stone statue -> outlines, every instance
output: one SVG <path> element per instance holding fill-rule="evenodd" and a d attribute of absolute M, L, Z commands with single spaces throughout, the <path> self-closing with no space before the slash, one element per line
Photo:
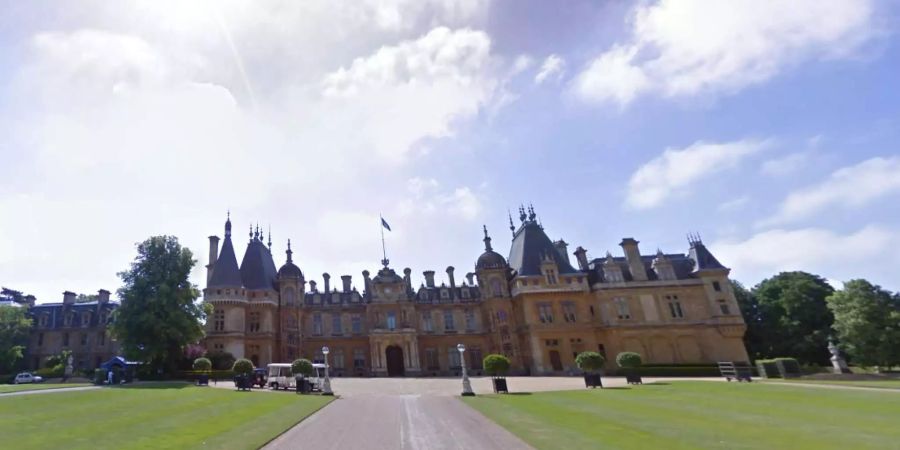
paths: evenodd
<path fill-rule="evenodd" d="M 835 345 L 831 339 L 829 339 L 828 344 L 828 349 L 832 356 L 830 359 L 832 363 L 833 367 L 833 372 L 837 374 L 847 374 L 852 373 L 848 367 L 846 362 L 840 354 L 839 348 Z"/>
<path fill-rule="evenodd" d="M 70 354 L 67 359 L 64 374 L 66 379 L 67 379 L 72 376 L 73 372 L 73 356 Z"/>

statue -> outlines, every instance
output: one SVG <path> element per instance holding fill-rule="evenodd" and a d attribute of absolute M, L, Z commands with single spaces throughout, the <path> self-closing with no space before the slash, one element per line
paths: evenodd
<path fill-rule="evenodd" d="M 840 354 L 839 348 L 835 345 L 831 339 L 829 339 L 828 344 L 828 349 L 832 356 L 830 359 L 832 363 L 833 367 L 833 372 L 836 374 L 848 374 L 852 373 L 848 367 L 846 362 Z"/>
<path fill-rule="evenodd" d="M 71 354 L 69 354 L 67 359 L 64 374 L 64 379 L 67 379 L 72 376 L 73 372 L 73 358 Z"/>

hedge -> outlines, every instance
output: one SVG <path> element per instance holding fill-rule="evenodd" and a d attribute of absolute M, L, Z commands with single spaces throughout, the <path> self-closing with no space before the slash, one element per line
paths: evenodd
<path fill-rule="evenodd" d="M 231 370 L 213 370 L 209 371 L 193 370 L 190 370 L 177 373 L 178 378 L 190 381 L 196 381 L 200 375 L 208 375 L 210 380 L 231 380 L 234 376 L 234 372 Z"/>

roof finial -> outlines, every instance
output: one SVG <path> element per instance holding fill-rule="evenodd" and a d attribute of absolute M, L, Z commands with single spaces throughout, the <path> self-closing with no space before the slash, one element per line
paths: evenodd
<path fill-rule="evenodd" d="M 527 217 L 524 206 L 520 204 L 519 213 L 520 213 L 519 216 L 521 222 L 523 222 L 525 221 Z"/>
<path fill-rule="evenodd" d="M 225 235 L 226 237 L 230 237 L 231 233 L 230 210 L 229 212 L 228 210 L 225 226 Z"/>
<path fill-rule="evenodd" d="M 484 237 L 485 251 L 492 251 L 491 242 L 491 238 L 489 237 L 486 225 L 483 225 Z"/>
<path fill-rule="evenodd" d="M 252 221 L 249 227 L 249 237 L 252 241 L 253 237 L 253 226 Z"/>
<path fill-rule="evenodd" d="M 509 226 L 510 230 L 514 237 L 515 233 L 515 228 L 513 222 L 513 220 L 511 216 L 511 213 L 508 209 Z"/>
<path fill-rule="evenodd" d="M 271 250 L 272 245 L 271 232 L 271 225 L 269 225 L 268 234 L 268 245 L 270 252 Z"/>
<path fill-rule="evenodd" d="M 535 210 L 534 212 L 533 204 L 530 204 L 528 209 L 529 215 L 528 217 L 530 221 L 535 221 L 536 215 Z"/>
<path fill-rule="evenodd" d="M 292 257 L 291 242 L 289 238 L 287 241 L 287 248 L 286 252 L 287 258 L 287 263 L 292 263 Z"/>
<path fill-rule="evenodd" d="M 256 240 L 260 240 L 260 236 L 261 236 L 258 222 L 257 222 L 254 236 Z"/>

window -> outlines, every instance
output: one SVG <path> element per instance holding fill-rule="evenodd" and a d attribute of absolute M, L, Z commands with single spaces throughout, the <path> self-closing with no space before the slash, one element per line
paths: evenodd
<path fill-rule="evenodd" d="M 603 269 L 606 276 L 606 280 L 609 282 L 623 282 L 624 278 L 622 272 L 617 268 L 612 268 L 608 269 Z"/>
<path fill-rule="evenodd" d="M 545 270 L 545 275 L 547 283 L 553 285 L 557 284 L 557 279 L 556 274 L 554 270 Z"/>
<path fill-rule="evenodd" d="M 365 350 L 357 347 L 354 351 L 354 368 L 359 369 L 363 369 L 365 366 Z"/>
<path fill-rule="evenodd" d="M 353 334 L 358 334 L 362 333 L 362 323 L 360 314 L 353 314 L 351 317 L 351 325 Z"/>
<path fill-rule="evenodd" d="M 501 282 L 499 279 L 495 278 L 490 281 L 491 287 L 491 291 L 494 297 L 495 296 L 502 296 L 502 287 Z"/>
<path fill-rule="evenodd" d="M 425 362 L 427 370 L 438 370 L 440 369 L 437 349 L 433 348 L 426 348 L 425 351 L 425 356 L 426 360 Z"/>
<path fill-rule="evenodd" d="M 553 323 L 553 318 L 552 305 L 545 303 L 538 305 L 539 318 L 541 323 Z"/>
<path fill-rule="evenodd" d="M 616 297 L 612 300 L 616 308 L 617 314 L 618 319 L 623 320 L 631 319 L 630 310 L 629 306 L 628 299 L 624 297 Z"/>
<path fill-rule="evenodd" d="M 461 363 L 460 354 L 458 350 L 455 346 L 450 346 L 452 347 L 448 347 L 448 355 L 449 367 L 452 369 L 461 368 Z"/>
<path fill-rule="evenodd" d="M 721 299 L 718 302 L 720 309 L 721 313 L 724 315 L 729 315 L 731 314 L 729 306 L 726 301 L 727 300 Z"/>
<path fill-rule="evenodd" d="M 69 312 L 71 313 L 66 314 L 64 318 L 64 326 L 69 327 L 72 325 L 73 317 L 73 313 Z"/>
<path fill-rule="evenodd" d="M 37 346 L 39 346 L 39 347 L 43 345 L 43 337 L 44 337 L 43 333 L 39 333 L 38 335 Z"/>
<path fill-rule="evenodd" d="M 81 326 L 84 327 L 88 327 L 90 324 L 91 315 L 90 312 L 86 312 L 81 314 Z"/>
<path fill-rule="evenodd" d="M 444 327 L 445 331 L 453 331 L 455 328 L 454 322 L 453 311 L 451 310 L 446 310 L 443 312 L 444 320 Z"/>
<path fill-rule="evenodd" d="M 332 315 L 332 335 L 342 335 L 343 331 L 341 315 L 336 313 Z"/>
<path fill-rule="evenodd" d="M 254 311 L 249 313 L 249 332 L 260 332 L 260 312 Z"/>
<path fill-rule="evenodd" d="M 321 336 L 323 333 L 323 329 L 322 318 L 321 313 L 313 313 L 313 329 L 312 334 L 315 336 Z"/>
<path fill-rule="evenodd" d="M 429 333 L 434 331 L 432 314 L 429 312 L 423 312 L 422 315 L 422 326 L 424 331 Z"/>
<path fill-rule="evenodd" d="M 465 309 L 465 325 L 467 331 L 475 331 L 475 315 L 473 309 Z"/>
<path fill-rule="evenodd" d="M 224 312 L 221 308 L 214 311 L 214 331 L 224 331 Z"/>
<path fill-rule="evenodd" d="M 345 365 L 344 358 L 344 353 L 343 349 L 338 348 L 333 351 L 333 362 L 332 364 L 334 368 L 339 369 L 344 369 Z"/>
<path fill-rule="evenodd" d="M 548 347 L 555 347 L 559 346 L 559 342 L 558 339 L 549 339 L 545 340 L 545 345 Z"/>
<path fill-rule="evenodd" d="M 69 344 L 69 333 L 64 333 L 63 336 L 63 346 L 68 346 Z"/>
<path fill-rule="evenodd" d="M 81 346 L 87 346 L 88 344 L 88 337 L 86 333 L 82 333 L 80 337 Z"/>
<path fill-rule="evenodd" d="M 470 294 L 468 288 L 465 288 L 461 289 L 461 298 L 465 299 L 469 299 L 470 298 Z"/>
<path fill-rule="evenodd" d="M 480 347 L 471 347 L 467 352 L 469 356 L 471 364 L 471 368 L 477 370 L 481 370 L 483 367 L 483 359 L 482 352 Z"/>
<path fill-rule="evenodd" d="M 507 315 L 506 311 L 501 309 L 497 311 L 496 315 L 498 323 L 503 324 L 507 323 Z"/>
<path fill-rule="evenodd" d="M 720 282 L 716 281 L 713 281 L 712 284 L 713 289 L 717 292 L 721 292 L 721 287 Z"/>
<path fill-rule="evenodd" d="M 104 346 L 105 344 L 105 332 L 99 332 L 97 337 L 97 341 L 99 346 Z"/>
<path fill-rule="evenodd" d="M 665 297 L 668 302 L 668 304 L 671 316 L 673 318 L 679 319 L 684 317 L 683 311 L 677 295 L 667 295 Z"/>
<path fill-rule="evenodd" d="M 564 302 L 562 305 L 563 309 L 564 319 L 567 322 L 572 323 L 576 323 L 576 305 L 572 302 Z"/>
<path fill-rule="evenodd" d="M 394 330 L 396 327 L 396 313 L 393 311 L 391 311 L 387 313 L 387 328 L 390 330 Z"/>
<path fill-rule="evenodd" d="M 293 315 L 289 315 L 287 318 L 287 328 L 294 329 L 298 328 L 298 322 L 297 318 Z"/>
<path fill-rule="evenodd" d="M 47 327 L 48 321 L 48 315 L 46 314 L 42 314 L 39 319 L 39 326 L 42 327 Z"/>
<path fill-rule="evenodd" d="M 449 299 L 449 292 L 445 289 L 441 289 L 440 294 L 441 299 Z"/>
<path fill-rule="evenodd" d="M 598 344 L 598 353 L 599 353 L 606 359 L 607 356 L 606 353 L 605 345 L 603 344 Z"/>
<path fill-rule="evenodd" d="M 295 296 L 294 289 L 292 288 L 287 288 L 284 292 L 284 304 L 288 306 L 293 306 L 295 303 Z"/>

